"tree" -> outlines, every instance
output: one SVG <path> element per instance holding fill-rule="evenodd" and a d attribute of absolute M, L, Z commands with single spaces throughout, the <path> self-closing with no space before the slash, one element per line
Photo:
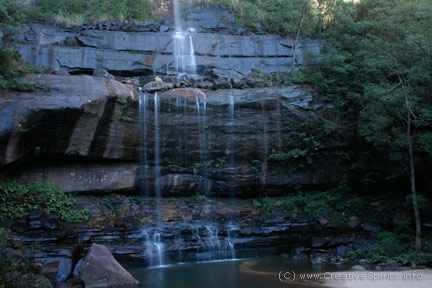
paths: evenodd
<path fill-rule="evenodd" d="M 322 14 L 320 27 L 324 27 L 324 46 L 321 54 L 309 59 L 309 69 L 304 72 L 308 81 L 330 101 L 334 102 L 336 112 L 343 112 L 349 109 L 358 111 L 358 129 L 361 136 L 381 151 L 388 154 L 391 161 L 399 164 L 400 171 L 408 173 L 410 186 L 410 196 L 414 213 L 416 239 L 415 243 L 416 255 L 421 251 L 421 223 L 416 183 L 416 168 L 422 159 L 429 158 L 432 154 L 432 87 L 432 8 L 428 0 L 362 0 L 357 3 L 350 3 L 334 0 L 320 0 Z"/>
<path fill-rule="evenodd" d="M 361 115 L 362 122 L 361 131 L 364 136 L 378 147 L 389 147 L 392 159 L 400 163 L 409 176 L 411 194 L 415 218 L 416 242 L 416 254 L 421 251 L 421 225 L 418 205 L 416 183 L 416 156 L 431 152 L 424 149 L 432 144 L 425 142 L 431 132 L 430 129 L 424 129 L 432 124 L 425 114 L 430 114 L 430 106 L 432 98 L 429 94 L 431 88 L 432 72 L 430 44 L 432 43 L 432 38 L 428 29 L 432 24 L 432 7 L 424 5 L 427 1 L 389 1 L 379 3 L 380 5 L 371 9 L 367 6 L 367 19 L 373 19 L 374 23 L 370 27 L 367 37 L 369 45 L 368 49 L 369 61 L 365 63 L 369 69 L 381 71 L 382 77 L 380 81 L 365 84 L 365 90 Z M 370 5 L 378 1 L 363 1 L 363 5 Z"/>

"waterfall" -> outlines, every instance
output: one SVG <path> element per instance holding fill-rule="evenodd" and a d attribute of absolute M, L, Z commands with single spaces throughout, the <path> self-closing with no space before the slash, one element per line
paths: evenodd
<path fill-rule="evenodd" d="M 193 75 L 197 74 L 196 73 L 196 67 L 197 67 L 196 63 L 195 52 L 193 44 L 192 37 L 193 36 L 189 35 L 189 43 L 190 49 L 189 58 L 190 64 L 189 62 L 190 69 L 190 73 Z"/>
<path fill-rule="evenodd" d="M 198 143 L 200 159 L 200 163 L 203 163 L 203 159 L 202 155 L 203 149 L 202 141 L 201 124 L 201 116 L 200 107 L 199 90 L 195 90 L 195 97 L 197 113 L 197 120 L 198 126 L 197 124 L 198 134 Z"/>
<path fill-rule="evenodd" d="M 139 125 L 140 129 L 138 134 L 139 140 L 139 171 L 140 179 L 139 184 L 141 195 L 148 197 L 149 195 L 148 175 L 147 148 L 147 113 L 148 99 L 148 95 L 140 92 L 139 97 Z M 141 175 L 144 174 L 144 177 Z"/>
<path fill-rule="evenodd" d="M 149 265 L 153 267 L 156 266 L 163 266 L 165 263 L 165 247 L 162 241 L 161 232 L 151 229 L 143 229 L 142 232 L 144 240 L 144 243 L 146 254 L 148 254 L 149 261 Z"/>
<path fill-rule="evenodd" d="M 194 75 L 197 73 L 197 68 L 192 36 L 187 32 L 184 31 L 181 17 L 180 4 L 178 0 L 175 0 L 173 4 L 174 6 L 175 31 L 173 36 L 174 44 L 174 48 L 175 66 L 176 72 L 181 73 L 186 73 Z"/>
<path fill-rule="evenodd" d="M 268 135 L 267 119 L 264 100 L 261 104 L 262 113 L 263 117 L 262 124 L 263 122 L 263 159 L 262 157 L 263 162 L 261 164 L 262 175 L 261 178 L 261 185 L 264 186 L 266 185 L 267 174 L 268 156 L 268 144 L 267 133 Z"/>
<path fill-rule="evenodd" d="M 178 0 L 174 0 L 173 2 L 174 14 L 174 18 L 176 31 L 181 31 L 182 23 L 180 8 L 180 4 Z"/>
<path fill-rule="evenodd" d="M 207 96 L 204 92 L 203 115 L 204 135 L 204 155 L 203 159 L 204 167 L 204 173 L 207 177 L 209 176 L 208 171 L 209 166 L 208 161 L 208 138 L 209 128 L 207 124 Z M 207 197 L 210 193 L 212 187 L 211 182 L 212 181 L 207 181 L 205 189 L 205 194 Z"/>
<path fill-rule="evenodd" d="M 230 197 L 233 198 L 235 193 L 235 187 L 234 189 L 235 181 L 236 177 L 235 176 L 236 170 L 235 172 L 234 162 L 235 164 L 234 157 L 235 152 L 234 139 L 235 107 L 234 92 L 232 84 L 230 84 L 229 103 L 229 107 L 230 125 L 229 129 L 230 141 L 230 145 L 229 150 L 230 148 L 229 161 L 229 167 L 231 171 L 230 181 Z M 233 70 L 231 58 L 231 46 L 229 46 L 229 58 L 230 68 L 231 74 Z"/>
<path fill-rule="evenodd" d="M 154 123 L 155 127 L 154 152 L 154 161 L 155 193 L 157 205 L 159 207 L 161 197 L 160 176 L 160 142 L 159 119 L 159 99 L 157 91 L 154 95 Z"/>
<path fill-rule="evenodd" d="M 197 256 L 200 260 L 205 261 L 220 260 L 235 259 L 236 256 L 235 251 L 234 244 L 229 236 L 231 227 L 228 227 L 227 232 L 228 236 L 224 238 L 219 236 L 219 230 L 217 224 L 208 223 L 204 225 L 191 226 L 191 233 L 194 239 L 195 238 L 198 245 L 198 249 Z"/>

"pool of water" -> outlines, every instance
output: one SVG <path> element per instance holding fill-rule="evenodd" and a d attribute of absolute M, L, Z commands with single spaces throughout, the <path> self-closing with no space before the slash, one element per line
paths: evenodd
<path fill-rule="evenodd" d="M 299 261 L 278 257 L 280 258 L 272 258 L 208 262 L 179 264 L 162 267 L 131 269 L 130 272 L 140 283 L 139 285 L 126 286 L 132 288 L 142 288 L 146 287 L 159 288 L 220 288 L 246 287 L 250 288 L 303 287 L 314 287 L 321 286 L 315 281 L 285 281 L 282 283 L 279 279 L 279 275 L 280 271 L 294 271 L 297 273 L 306 273 L 340 271 L 348 270 L 352 265 L 326 265 L 322 264 L 316 265 L 304 260 Z"/>

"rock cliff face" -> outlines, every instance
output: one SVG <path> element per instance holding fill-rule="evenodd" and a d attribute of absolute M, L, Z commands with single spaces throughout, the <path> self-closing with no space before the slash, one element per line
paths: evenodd
<path fill-rule="evenodd" d="M 160 166 L 160 185 L 165 195 L 180 195 L 202 193 L 225 195 L 234 189 L 237 196 L 245 195 L 256 196 L 259 189 L 279 191 L 292 184 L 319 185 L 335 183 L 345 176 L 347 170 L 338 160 L 327 157 L 317 157 L 305 165 L 299 165 L 295 158 L 284 161 L 278 158 L 295 149 L 307 151 L 309 144 L 304 139 L 323 122 L 319 113 L 326 106 L 315 102 L 311 93 L 298 86 L 239 90 L 231 89 L 211 91 L 188 88 L 175 89 L 155 94 L 141 94 L 132 86 L 109 79 L 89 76 L 29 75 L 30 80 L 53 87 L 50 92 L 32 94 L 20 93 L 9 93 L 0 99 L 0 110 L 3 119 L 0 132 L 0 162 L 3 167 L 3 175 L 16 176 L 26 180 L 37 180 L 53 184 L 66 191 L 79 191 L 132 190 L 141 185 L 148 185 L 150 192 L 155 182 L 155 167 Z M 139 107 L 140 100 L 146 102 L 145 110 Z M 157 163 L 156 150 L 161 157 Z M 230 106 L 230 98 L 235 105 Z"/>
<path fill-rule="evenodd" d="M 65 69 L 73 73 L 87 73 L 95 69 L 107 69 L 112 75 L 135 76 L 141 76 L 168 73 L 175 70 L 174 51 L 175 42 L 173 28 L 157 24 L 145 25 L 120 24 L 115 23 L 105 23 L 99 25 L 74 27 L 39 24 L 32 24 L 25 28 L 15 44 L 15 48 L 23 57 L 27 61 L 35 65 L 51 66 Z M 225 17 L 207 10 L 199 12 L 196 7 L 190 14 L 190 19 L 187 23 L 197 31 L 207 33 L 189 33 L 193 42 L 199 74 L 215 77 L 234 78 L 241 78 L 247 76 L 255 69 L 265 73 L 269 73 L 277 71 L 287 72 L 291 71 L 292 63 L 292 45 L 293 39 L 272 35 L 240 35 L 237 30 L 231 30 L 216 29 L 224 22 L 217 17 Z M 297 68 L 304 63 L 304 56 L 307 51 L 319 52 L 319 42 L 311 40 L 302 40 L 298 46 L 295 67 Z M 219 30 L 236 34 L 221 34 Z M 207 14 L 214 17 L 202 17 Z"/>
<path fill-rule="evenodd" d="M 250 34 L 234 23 L 232 15 L 218 7 L 203 10 L 197 6 L 184 10 L 186 26 L 195 32 L 188 32 L 194 47 L 200 89 L 173 84 L 160 86 L 170 90 L 151 94 L 140 92 L 137 87 L 126 83 L 124 77 L 140 76 L 141 85 L 152 81 L 156 74 L 164 79 L 177 78 L 175 63 L 173 23 L 136 25 L 108 22 L 81 27 L 30 24 L 15 41 L 14 48 L 28 61 L 34 64 L 56 68 L 63 74 L 67 71 L 73 75 L 31 74 L 24 79 L 52 87 L 50 92 L 32 93 L 4 92 L 0 100 L 0 178 L 14 177 L 27 181 L 36 180 L 54 185 L 68 192 L 89 193 L 77 197 L 76 205 L 82 210 L 87 209 L 92 216 L 87 224 L 66 224 L 51 218 L 20 220 L 13 224 L 14 240 L 22 240 L 25 245 L 40 241 L 43 251 L 39 259 L 59 268 L 55 273 L 58 281 L 66 281 L 83 256 L 83 251 L 93 243 L 105 244 L 116 257 L 132 258 L 152 265 L 161 255 L 154 248 L 164 244 L 166 258 L 172 261 L 190 261 L 266 255 L 289 252 L 302 245 L 297 254 L 312 255 L 317 248 L 353 245 L 349 234 L 337 239 L 341 231 L 295 215 L 259 213 L 250 200 L 235 198 L 286 194 L 294 185 L 327 186 L 348 178 L 349 165 L 331 153 L 338 149 L 330 137 L 317 137 L 322 132 L 328 107 L 309 88 L 295 85 L 277 88 L 253 88 L 258 81 L 249 75 L 257 70 L 263 73 L 292 71 L 292 39 L 273 35 Z M 148 197 L 161 192 L 163 199 L 155 201 L 152 197 L 135 200 L 122 195 L 100 201 L 101 196 L 92 194 L 119 192 L 141 192 Z M 295 69 L 303 65 L 306 51 L 319 52 L 318 42 L 303 39 L 298 48 Z M 337 240 L 320 245 L 312 244 L 314 239 L 322 234 L 331 235 Z M 228 203 L 202 202 L 203 196 L 230 197 Z M 171 197 L 197 195 L 174 203 Z"/>
<path fill-rule="evenodd" d="M 0 99 L 0 110 L 3 120 L 0 126 L 0 155 L 1 175 L 51 183 L 66 191 L 90 192 L 140 189 L 151 195 L 157 183 L 164 195 L 194 195 L 198 192 L 208 195 L 255 196 L 261 191 L 279 194 L 291 185 L 326 185 L 336 183 L 347 176 L 346 165 L 328 155 L 317 155 L 318 150 L 334 149 L 329 142 L 311 137 L 323 123 L 322 112 L 326 110 L 325 104 L 317 102 L 307 87 L 293 86 L 277 88 L 254 88 L 259 81 L 249 75 L 254 71 L 265 73 L 291 71 L 292 39 L 273 35 L 251 34 L 235 24 L 233 16 L 218 6 L 208 9 L 193 7 L 183 10 L 185 27 L 189 27 L 188 38 L 193 42 L 198 74 L 194 80 L 198 87 L 218 90 L 179 88 L 153 94 L 140 93 L 135 87 L 112 79 L 80 75 L 28 75 L 27 79 L 53 88 L 50 92 L 33 94 L 10 93 Z M 76 27 L 33 23 L 25 28 L 14 44 L 15 49 L 28 61 L 36 65 L 48 66 L 75 74 L 107 75 L 106 70 L 124 82 L 122 76 L 141 76 L 141 84 L 148 82 L 153 74 L 175 79 L 175 34 L 172 21 L 167 20 L 163 24 L 148 24 L 140 25 L 111 22 Z M 303 39 L 298 48 L 295 67 L 301 67 L 306 51 L 319 52 L 318 42 Z"/>

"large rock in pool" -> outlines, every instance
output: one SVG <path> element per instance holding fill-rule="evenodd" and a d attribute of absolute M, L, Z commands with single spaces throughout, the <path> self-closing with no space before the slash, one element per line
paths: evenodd
<path fill-rule="evenodd" d="M 84 259 L 78 270 L 80 276 L 83 281 L 86 288 L 107 287 L 121 285 L 138 284 L 139 282 L 117 262 L 108 249 L 108 248 L 102 245 L 92 244 L 88 253 Z"/>

